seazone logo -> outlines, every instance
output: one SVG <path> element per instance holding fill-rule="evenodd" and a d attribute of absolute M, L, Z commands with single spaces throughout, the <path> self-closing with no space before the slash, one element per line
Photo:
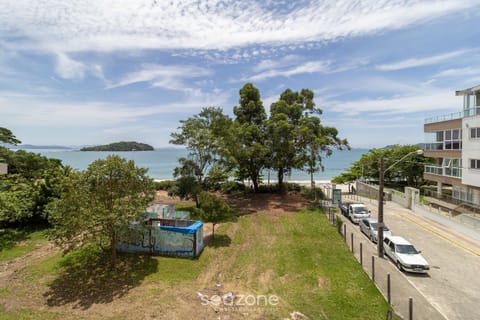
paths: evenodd
<path fill-rule="evenodd" d="M 202 306 L 203 305 L 211 305 L 221 307 L 223 306 L 228 307 L 255 307 L 272 306 L 276 306 L 279 302 L 278 296 L 274 295 L 257 295 L 247 294 L 249 295 L 241 294 L 234 295 L 232 294 L 226 294 L 222 296 L 216 295 L 209 296 L 202 294 L 200 296 Z"/>

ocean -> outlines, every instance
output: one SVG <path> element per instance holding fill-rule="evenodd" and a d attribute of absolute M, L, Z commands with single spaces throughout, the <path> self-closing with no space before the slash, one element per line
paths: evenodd
<path fill-rule="evenodd" d="M 129 160 L 134 160 L 136 166 L 148 168 L 148 175 L 156 180 L 169 180 L 173 179 L 173 169 L 178 166 L 178 158 L 187 156 L 187 152 L 185 149 L 171 148 L 160 148 L 153 151 L 115 152 L 86 152 L 75 150 L 63 150 L 37 149 L 27 150 L 35 153 L 39 153 L 47 157 L 52 158 L 60 159 L 64 165 L 68 165 L 75 169 L 84 170 L 95 160 L 105 158 L 110 154 L 115 154 Z M 334 151 L 333 155 L 324 159 L 323 164 L 326 170 L 314 174 L 314 180 L 318 182 L 325 182 L 340 174 L 351 166 L 353 162 L 359 159 L 369 149 L 355 149 L 347 151 Z M 289 176 L 284 181 L 297 182 L 310 182 L 310 176 L 307 172 L 295 171 Z M 270 172 L 270 181 L 276 181 L 276 176 L 275 172 Z M 268 171 L 265 171 L 263 179 L 266 183 L 268 179 Z"/>

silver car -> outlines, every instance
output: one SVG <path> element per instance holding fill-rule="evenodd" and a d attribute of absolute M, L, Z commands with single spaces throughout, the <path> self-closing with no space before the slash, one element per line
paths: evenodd
<path fill-rule="evenodd" d="M 359 226 L 360 230 L 368 237 L 369 237 L 372 242 L 377 243 L 378 241 L 378 222 L 376 219 L 370 218 L 360 219 Z M 384 237 L 392 235 L 390 229 L 386 226 L 384 226 Z"/>

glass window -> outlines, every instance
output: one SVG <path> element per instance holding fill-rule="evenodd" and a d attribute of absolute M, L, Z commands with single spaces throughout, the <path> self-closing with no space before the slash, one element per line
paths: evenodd
<path fill-rule="evenodd" d="M 443 131 L 440 131 L 436 132 L 436 141 L 443 141 L 444 132 Z"/>
<path fill-rule="evenodd" d="M 470 162 L 470 168 L 473 169 L 480 169 L 480 159 L 471 159 Z"/>
<path fill-rule="evenodd" d="M 458 140 L 459 138 L 459 130 L 452 130 L 452 139 L 454 140 Z"/>
<path fill-rule="evenodd" d="M 451 140 L 452 136 L 452 132 L 449 130 L 447 131 L 445 131 L 445 140 Z"/>
<path fill-rule="evenodd" d="M 470 137 L 473 138 L 480 138 L 480 127 L 476 127 L 478 128 L 471 128 L 470 133 Z"/>

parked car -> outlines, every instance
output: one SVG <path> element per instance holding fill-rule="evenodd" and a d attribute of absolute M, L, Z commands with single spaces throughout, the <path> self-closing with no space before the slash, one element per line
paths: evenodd
<path fill-rule="evenodd" d="M 347 217 L 354 223 L 359 223 L 359 222 L 362 218 L 366 218 L 370 217 L 371 211 L 367 209 L 367 207 L 362 203 L 355 203 L 345 202 L 347 203 L 343 203 L 339 204 L 339 206 L 343 215 Z"/>
<path fill-rule="evenodd" d="M 370 218 L 360 219 L 359 225 L 360 231 L 364 233 L 367 237 L 369 237 L 372 242 L 377 243 L 378 241 L 378 222 L 376 219 Z M 386 226 L 384 225 L 383 233 L 384 235 L 384 239 L 386 236 L 390 236 L 392 235 L 390 229 Z"/>
<path fill-rule="evenodd" d="M 410 272 L 421 273 L 427 273 L 430 268 L 428 263 L 416 248 L 409 242 L 405 239 L 399 236 L 389 236 L 384 238 L 383 246 L 385 254 L 392 259 L 393 262 L 397 265 L 398 269 Z"/>

